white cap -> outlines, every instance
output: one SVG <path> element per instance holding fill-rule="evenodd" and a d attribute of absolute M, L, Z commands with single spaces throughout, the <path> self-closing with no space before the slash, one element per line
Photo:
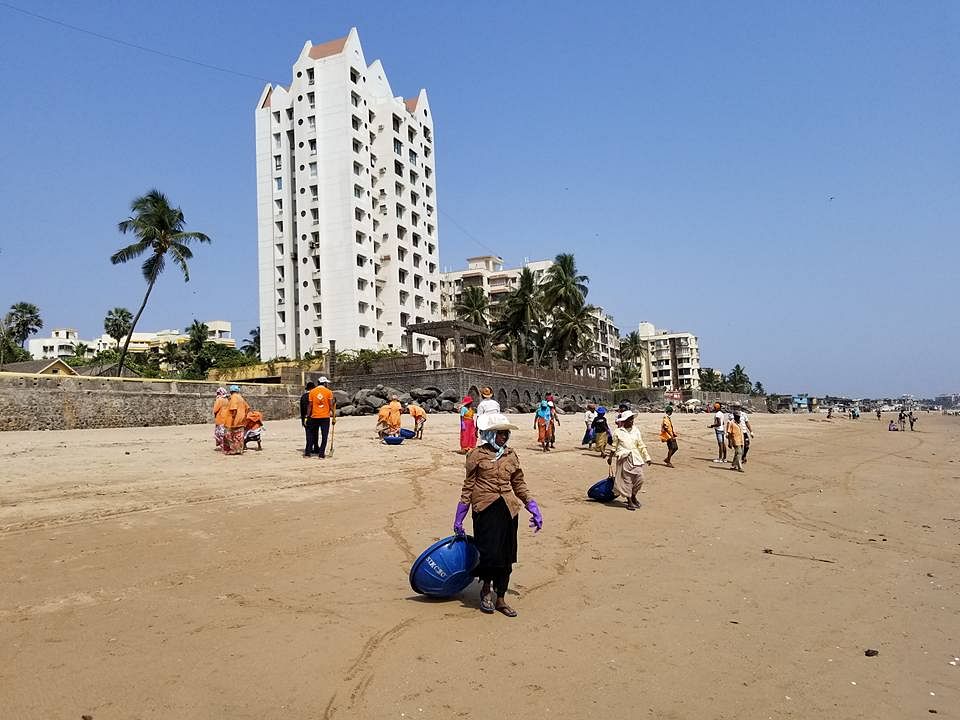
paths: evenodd
<path fill-rule="evenodd" d="M 317 384 L 327 384 L 330 382 L 328 378 L 326 376 L 322 376 L 316 380 Z"/>
<path fill-rule="evenodd" d="M 481 431 L 496 430 L 515 430 L 520 429 L 515 424 L 511 423 L 508 417 L 502 413 L 484 413 L 478 417 L 477 422 L 478 429 Z"/>
<path fill-rule="evenodd" d="M 626 410 L 620 414 L 618 418 L 618 422 L 623 422 L 635 416 L 635 413 L 630 410 Z"/>

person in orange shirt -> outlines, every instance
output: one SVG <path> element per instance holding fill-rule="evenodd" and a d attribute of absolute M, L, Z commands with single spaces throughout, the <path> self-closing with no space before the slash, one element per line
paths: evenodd
<path fill-rule="evenodd" d="M 387 404 L 388 412 L 386 419 L 389 435 L 398 435 L 401 427 L 401 417 L 403 408 L 396 395 L 390 397 L 390 402 Z"/>
<path fill-rule="evenodd" d="M 327 387 L 329 381 L 324 375 L 317 380 L 317 386 L 308 393 L 307 431 L 308 435 L 307 447 L 317 447 L 318 434 L 320 435 L 319 450 L 319 458 L 324 459 L 331 425 L 336 422 L 335 414 L 336 404 L 332 391 Z"/>
<path fill-rule="evenodd" d="M 230 455 L 242 454 L 244 449 L 244 442 L 245 424 L 250 408 L 240 392 L 239 385 L 229 385 L 229 397 L 227 403 L 224 442 L 223 449 L 225 454 Z"/>
<path fill-rule="evenodd" d="M 412 401 L 408 409 L 409 413 L 413 419 L 415 424 L 415 439 L 423 439 L 423 431 L 427 416 L 426 412 L 416 401 Z"/>
<path fill-rule="evenodd" d="M 226 411 L 228 403 L 227 397 L 228 393 L 225 388 L 219 387 L 216 392 L 216 398 L 213 407 L 213 412 L 215 424 L 215 430 L 214 434 L 216 448 L 219 452 L 223 449 L 223 443 L 225 431 Z"/>
<path fill-rule="evenodd" d="M 388 418 L 390 413 L 390 408 L 388 404 L 384 404 L 378 411 L 376 431 L 379 438 L 382 440 L 389 434 L 388 430 L 389 430 Z"/>
<path fill-rule="evenodd" d="M 263 417 L 261 412 L 253 410 L 249 413 L 245 422 L 244 449 L 250 442 L 256 442 L 258 451 L 262 450 L 262 444 L 261 444 L 263 428 Z"/>
<path fill-rule="evenodd" d="M 666 443 L 668 451 L 667 455 L 664 461 L 664 465 L 668 467 L 673 467 L 671 460 L 673 456 L 678 450 L 677 434 L 674 429 L 671 416 L 674 410 L 673 405 L 667 405 L 665 409 L 665 415 L 662 421 L 659 437 L 662 442 Z"/>

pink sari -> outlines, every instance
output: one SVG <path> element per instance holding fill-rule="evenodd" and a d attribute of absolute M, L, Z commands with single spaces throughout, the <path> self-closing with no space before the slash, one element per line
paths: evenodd
<path fill-rule="evenodd" d="M 463 408 L 461 411 L 460 450 L 468 450 L 476 447 L 477 441 L 477 435 L 473 408 Z"/>

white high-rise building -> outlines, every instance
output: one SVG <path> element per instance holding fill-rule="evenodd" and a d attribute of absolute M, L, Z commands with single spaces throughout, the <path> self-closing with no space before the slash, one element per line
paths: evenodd
<path fill-rule="evenodd" d="M 333 339 L 339 350 L 403 347 L 406 325 L 440 320 L 440 291 L 433 121 L 425 89 L 409 100 L 394 95 L 379 59 L 368 65 L 355 28 L 345 37 L 315 46 L 307 41 L 294 65 L 290 87 L 268 85 L 261 94 L 255 114 L 258 211 L 261 358 L 302 357 L 305 353 L 326 350 Z M 438 341 L 418 334 L 413 340 L 415 352 L 429 355 L 439 351 Z"/>
<path fill-rule="evenodd" d="M 645 360 L 642 364 L 642 381 L 645 386 L 667 390 L 699 389 L 700 356 L 697 336 L 691 333 L 676 333 L 665 330 L 659 330 L 651 323 L 644 321 L 639 323 L 638 332 L 647 349 Z"/>

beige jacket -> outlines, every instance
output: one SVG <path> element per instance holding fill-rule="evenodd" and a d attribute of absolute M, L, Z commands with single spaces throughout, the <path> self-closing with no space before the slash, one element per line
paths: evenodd
<path fill-rule="evenodd" d="M 487 508 L 500 497 L 504 498 L 512 517 L 516 516 L 521 508 L 532 498 L 524 481 L 524 475 L 514 449 L 507 448 L 500 458 L 496 460 L 496 452 L 486 444 L 471 450 L 466 457 L 466 472 L 460 502 L 472 505 L 475 512 L 479 512 Z"/>

